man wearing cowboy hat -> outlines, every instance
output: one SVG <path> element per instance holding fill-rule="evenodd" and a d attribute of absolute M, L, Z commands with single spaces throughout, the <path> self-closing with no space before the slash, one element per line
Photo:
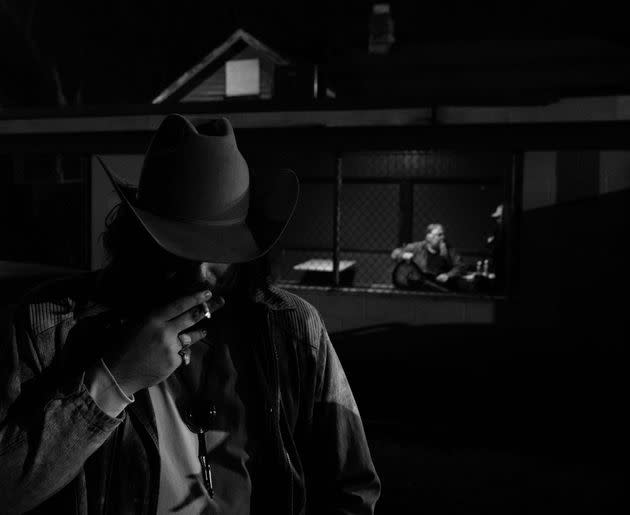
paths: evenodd
<path fill-rule="evenodd" d="M 147 151 L 137 191 L 125 185 L 101 161 L 123 202 L 109 219 L 104 241 L 111 260 L 105 269 L 86 277 L 58 282 L 32 293 L 14 314 L 11 333 L 2 355 L 0 413 L 0 507 L 10 514 L 35 509 L 42 513 L 147 513 L 212 514 L 373 513 L 380 488 L 354 398 L 318 312 L 304 300 L 269 284 L 264 257 L 280 236 L 294 211 L 298 192 L 298 178 L 288 170 L 257 176 L 251 173 L 237 147 L 232 129 L 226 118 L 213 121 L 202 135 L 186 118 L 171 114 L 162 122 Z"/>

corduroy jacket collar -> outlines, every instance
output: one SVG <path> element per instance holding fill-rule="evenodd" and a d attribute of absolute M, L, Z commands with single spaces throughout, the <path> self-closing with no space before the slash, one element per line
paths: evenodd
<path fill-rule="evenodd" d="M 256 289 L 251 296 L 251 300 L 255 303 L 263 305 L 269 309 L 274 310 L 295 310 L 296 306 L 284 292 L 283 290 L 272 285 L 267 286 L 269 287 Z"/>

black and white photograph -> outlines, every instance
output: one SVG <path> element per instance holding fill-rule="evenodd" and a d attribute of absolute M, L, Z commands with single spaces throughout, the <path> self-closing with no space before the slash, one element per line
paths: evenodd
<path fill-rule="evenodd" d="M 506 515 L 623 514 L 627 442 L 626 353 L 630 275 L 630 34 L 622 3 L 330 0 L 152 0 L 66 1 L 0 0 L 0 515 Z"/>

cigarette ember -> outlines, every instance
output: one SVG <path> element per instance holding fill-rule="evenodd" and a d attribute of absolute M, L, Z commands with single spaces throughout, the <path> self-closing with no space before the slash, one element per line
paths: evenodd
<path fill-rule="evenodd" d="M 207 303 L 205 302 L 203 302 L 204 316 L 205 318 L 210 319 L 211 317 L 211 312 Z"/>

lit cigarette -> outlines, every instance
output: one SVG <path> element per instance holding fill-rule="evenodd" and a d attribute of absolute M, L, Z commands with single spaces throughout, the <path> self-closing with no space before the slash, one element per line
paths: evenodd
<path fill-rule="evenodd" d="M 205 318 L 210 319 L 211 317 L 211 312 L 207 303 L 205 302 L 203 302 L 204 316 Z"/>

